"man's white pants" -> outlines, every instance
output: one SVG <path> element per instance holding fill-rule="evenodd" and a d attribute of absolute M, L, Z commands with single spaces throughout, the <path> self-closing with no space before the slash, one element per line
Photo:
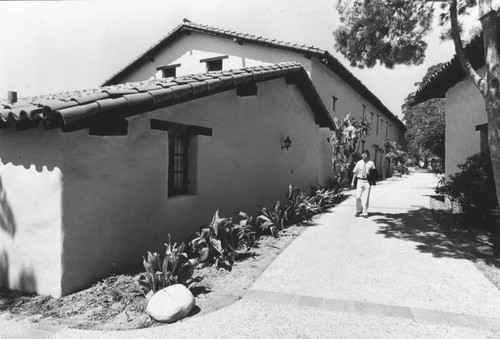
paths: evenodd
<path fill-rule="evenodd" d="M 369 199 L 371 187 L 369 184 L 367 180 L 362 180 L 358 179 L 357 181 L 356 194 L 356 212 L 365 215 L 367 214 L 367 210 L 369 205 Z"/>

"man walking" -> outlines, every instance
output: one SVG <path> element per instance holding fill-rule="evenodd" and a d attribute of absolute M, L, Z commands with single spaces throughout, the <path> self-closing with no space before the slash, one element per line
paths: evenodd
<path fill-rule="evenodd" d="M 368 150 L 362 151 L 362 159 L 357 162 L 354 168 L 353 173 L 354 173 L 351 185 L 353 189 L 355 186 L 355 181 L 357 178 L 356 195 L 356 216 L 362 215 L 365 219 L 368 215 L 367 211 L 369 204 L 369 198 L 372 180 L 368 180 L 370 175 L 375 172 L 376 168 L 374 163 L 370 159 L 370 154 Z"/>

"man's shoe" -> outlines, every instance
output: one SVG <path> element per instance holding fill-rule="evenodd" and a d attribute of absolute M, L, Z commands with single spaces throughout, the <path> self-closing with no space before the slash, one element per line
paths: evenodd
<path fill-rule="evenodd" d="M 365 218 L 369 217 L 368 216 L 368 214 L 366 213 L 361 215 Z"/>
<path fill-rule="evenodd" d="M 356 212 L 355 215 L 355 217 L 359 217 L 361 214 L 361 212 Z"/>

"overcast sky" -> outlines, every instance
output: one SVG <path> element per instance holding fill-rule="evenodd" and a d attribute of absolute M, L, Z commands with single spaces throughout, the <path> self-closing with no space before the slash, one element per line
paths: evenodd
<path fill-rule="evenodd" d="M 395 114 L 400 116 L 400 107 L 407 95 L 415 90 L 414 83 L 420 81 L 425 74 L 428 67 L 437 63 L 449 61 L 454 54 L 451 42 L 440 43 L 437 38 L 439 31 L 434 32 L 430 39 L 426 62 L 418 67 L 399 66 L 391 70 L 380 67 L 362 70 L 353 68 L 334 49 L 333 31 L 338 23 L 338 16 L 335 7 L 336 0 L 166 0 L 162 1 L 48 1 L 44 2 L 0 1 L 0 21 L 3 27 L 0 31 L 1 50 L 0 55 L 0 98 L 6 98 L 8 90 L 17 91 L 19 97 L 63 91 L 96 87 L 166 35 L 186 18 L 194 22 L 285 41 L 301 43 L 329 50 Z"/>

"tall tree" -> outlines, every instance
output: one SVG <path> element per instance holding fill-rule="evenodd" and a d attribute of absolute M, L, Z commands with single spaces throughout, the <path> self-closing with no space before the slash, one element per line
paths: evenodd
<path fill-rule="evenodd" d="M 403 117 L 407 129 L 405 134 L 405 138 L 407 142 L 409 154 L 418 157 L 422 156 L 426 157 L 430 155 L 438 156 L 444 160 L 445 154 L 445 116 L 444 99 L 438 98 L 429 100 L 415 106 L 410 105 L 413 99 L 414 93 L 410 93 L 406 99 L 402 107 Z M 444 64 L 440 63 L 430 67 L 420 83 L 415 83 L 416 87 L 425 82 L 433 75 L 435 71 L 441 68 Z"/>
<path fill-rule="evenodd" d="M 341 26 L 335 31 L 336 47 L 355 67 L 373 67 L 377 61 L 390 68 L 397 64 L 418 65 L 424 60 L 427 45 L 424 40 L 431 27 L 436 8 L 436 3 L 440 3 L 440 19 L 442 23 L 449 21 L 451 25 L 449 35 L 455 44 L 455 51 L 466 74 L 483 96 L 488 119 L 488 141 L 491 157 L 498 201 L 500 201 L 500 69 L 497 42 L 497 12 L 492 6 L 492 0 L 338 0 L 337 8 L 341 16 Z M 484 77 L 479 76 L 473 68 L 464 51 L 461 37 L 462 29 L 457 18 L 476 6 L 479 10 L 484 42 L 486 73 Z"/>
<path fill-rule="evenodd" d="M 408 147 L 408 152 L 413 155 L 426 157 L 434 155 L 444 159 L 445 153 L 445 126 L 444 99 L 432 99 L 413 107 L 406 105 L 403 110 L 403 118 L 405 122 L 407 130 L 405 136 Z"/>

